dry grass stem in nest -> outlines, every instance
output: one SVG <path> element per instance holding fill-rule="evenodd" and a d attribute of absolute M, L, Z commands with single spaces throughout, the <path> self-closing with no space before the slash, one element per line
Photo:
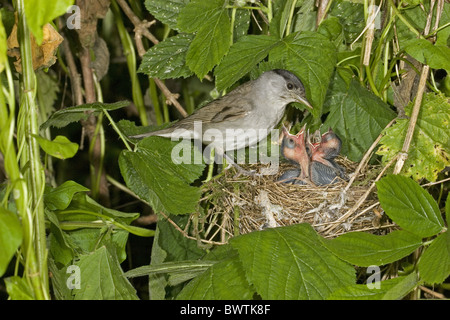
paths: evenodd
<path fill-rule="evenodd" d="M 366 166 L 359 171 L 352 184 L 346 191 L 349 182 L 342 180 L 334 184 L 325 186 L 301 185 L 293 185 L 277 182 L 277 178 L 292 166 L 282 163 L 278 174 L 270 176 L 254 177 L 241 176 L 237 177 L 234 169 L 227 170 L 224 175 L 209 182 L 205 186 L 205 196 L 202 203 L 206 205 L 206 211 L 203 219 L 196 219 L 199 223 L 197 236 L 207 241 L 217 241 L 224 243 L 233 236 L 271 227 L 284 226 L 301 223 L 309 223 L 322 236 L 330 238 L 352 231 L 364 231 L 379 234 L 386 234 L 394 225 L 384 220 L 375 192 L 373 191 L 366 195 L 368 189 L 382 169 L 380 166 Z M 358 164 L 338 156 L 337 161 L 346 171 L 351 177 Z M 263 165 L 247 165 L 245 169 L 255 169 L 259 171 Z M 351 210 L 355 210 L 345 219 L 338 220 Z"/>

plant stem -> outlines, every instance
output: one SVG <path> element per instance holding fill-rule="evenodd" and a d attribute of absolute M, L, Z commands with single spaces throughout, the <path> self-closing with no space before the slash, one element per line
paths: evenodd
<path fill-rule="evenodd" d="M 287 23 L 285 35 L 288 36 L 290 34 L 292 21 L 294 13 L 297 0 L 294 0 L 292 3 L 289 14 L 289 17 Z"/>
<path fill-rule="evenodd" d="M 123 48 L 126 59 L 131 80 L 133 101 L 138 111 L 142 126 L 147 126 L 148 124 L 147 116 L 143 97 L 139 81 L 136 70 L 136 56 L 134 46 L 130 36 L 127 31 L 124 24 L 119 8 L 116 1 L 112 1 L 111 6 L 112 11 L 114 15 L 115 20 Z"/>
<path fill-rule="evenodd" d="M 37 107 L 34 99 L 36 92 L 35 84 L 36 84 L 32 61 L 31 35 L 28 27 L 25 15 L 24 0 L 17 0 L 15 2 L 19 17 L 19 41 L 22 65 L 21 92 L 21 102 L 19 119 L 24 122 L 18 125 L 25 131 L 18 132 L 18 139 L 24 139 L 26 147 L 21 158 L 21 168 L 28 167 L 25 172 L 25 179 L 31 196 L 30 200 L 30 208 L 33 218 L 32 225 L 28 226 L 33 238 L 28 240 L 34 241 L 34 250 L 31 250 L 31 246 L 27 246 L 26 251 L 26 264 L 29 264 L 26 273 L 27 278 L 31 280 L 35 293 L 37 299 L 49 299 L 49 285 L 48 281 L 47 254 L 44 211 L 43 200 L 43 193 L 45 186 L 45 173 L 40 158 L 40 150 L 38 142 L 31 136 L 39 134 Z M 22 222 L 29 223 L 29 219 Z"/>

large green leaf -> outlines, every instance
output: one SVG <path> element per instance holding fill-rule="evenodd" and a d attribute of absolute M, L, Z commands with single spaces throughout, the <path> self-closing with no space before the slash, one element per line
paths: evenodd
<path fill-rule="evenodd" d="M 180 214 L 192 213 L 196 210 L 201 193 L 200 189 L 189 185 L 203 173 L 204 163 L 197 164 L 175 163 L 172 157 L 172 152 L 177 143 L 172 142 L 168 139 L 159 137 L 150 137 L 140 141 L 136 152 L 124 150 L 119 157 L 119 164 L 122 175 L 128 187 L 140 197 L 149 203 L 156 212 L 163 211 L 167 213 Z M 193 157 L 200 152 L 189 144 L 187 152 L 191 152 Z M 187 141 L 182 141 L 178 143 L 184 143 Z"/>
<path fill-rule="evenodd" d="M 275 36 L 257 35 L 247 35 L 242 38 L 231 46 L 230 50 L 215 70 L 216 81 L 216 85 L 219 91 L 226 89 L 232 85 L 250 71 L 261 61 L 266 57 L 271 49 L 280 44 L 279 40 Z"/>
<path fill-rule="evenodd" d="M 264 299 L 325 299 L 332 292 L 340 287 L 349 285 L 354 283 L 354 270 L 351 265 L 339 259 L 324 247 L 318 235 L 309 224 L 299 224 L 293 226 L 269 229 L 262 231 L 254 232 L 234 238 L 229 242 L 238 252 L 248 281 L 255 286 L 257 292 Z"/>
<path fill-rule="evenodd" d="M 228 14 L 228 9 L 224 8 L 223 4 L 223 0 L 218 1 L 219 6 L 204 20 L 202 20 L 197 16 L 196 21 L 201 21 L 201 27 L 196 33 L 196 35 L 187 52 L 186 63 L 193 72 L 201 79 L 217 64 L 218 64 L 223 57 L 227 52 L 231 44 L 231 23 Z M 202 3 L 205 4 L 204 0 Z"/>
<path fill-rule="evenodd" d="M 363 267 L 367 267 L 373 265 L 384 265 L 398 260 L 410 254 L 422 244 L 421 238 L 411 233 L 401 230 L 394 231 L 384 236 L 379 236 L 362 232 L 352 232 L 342 235 L 337 238 L 329 240 L 323 239 L 324 245 L 332 252 L 342 259 L 352 264 Z"/>
<path fill-rule="evenodd" d="M 234 250 L 227 258 L 220 261 L 211 266 L 208 270 L 187 284 L 185 287 L 177 297 L 180 300 L 241 300 L 252 299 L 255 291 L 246 279 L 244 270 L 237 254 Z"/>
<path fill-rule="evenodd" d="M 422 255 L 418 264 L 421 279 L 430 284 L 434 284 L 441 283 L 450 275 L 450 233 L 447 229 L 447 231 L 439 235 L 431 244 Z"/>
<path fill-rule="evenodd" d="M 51 126 L 59 128 L 66 126 L 72 122 L 76 122 L 82 120 L 86 120 L 89 116 L 88 112 L 92 112 L 94 115 L 98 115 L 103 110 L 112 111 L 129 105 L 129 101 L 120 101 L 113 103 L 105 103 L 97 102 L 90 104 L 85 104 L 77 106 L 68 107 L 57 111 L 52 114 L 47 121 L 42 124 L 40 129 L 43 130 Z"/>
<path fill-rule="evenodd" d="M 409 178 L 397 175 L 388 175 L 376 183 L 378 191 L 378 197 L 382 207 L 388 216 L 396 223 L 404 229 L 421 237 L 427 237 L 435 235 L 444 229 L 444 222 L 441 216 L 440 211 L 436 202 L 428 192 L 419 186 L 416 182 Z"/>
<path fill-rule="evenodd" d="M 278 61 L 284 61 L 286 68 L 296 74 L 301 80 L 305 86 L 307 98 L 312 104 L 314 108 L 311 112 L 316 118 L 322 114 L 322 108 L 336 61 L 336 49 L 332 42 L 322 34 L 315 32 L 308 32 L 306 31 L 293 33 L 281 40 L 281 44 L 273 48 L 270 52 L 269 57 L 269 61 L 273 62 Z"/>
<path fill-rule="evenodd" d="M 363 87 L 355 80 L 350 82 L 348 86 L 340 76 L 336 76 L 327 96 L 326 106 L 330 111 L 324 124 L 324 128 L 332 128 L 338 135 L 342 139 L 343 143 L 341 152 L 353 161 L 359 161 L 381 132 L 389 122 L 395 117 L 395 113 L 380 99 L 372 93 Z"/>
<path fill-rule="evenodd" d="M 207 1 L 199 0 L 192 0 L 187 3 L 182 9 L 178 16 L 177 23 L 177 27 L 183 32 L 187 32 L 191 33 L 196 32 L 203 28 L 207 20 L 216 14 L 224 9 L 224 0 L 211 0 Z"/>
<path fill-rule="evenodd" d="M 189 1 L 190 0 L 146 0 L 145 5 L 148 11 L 159 21 L 163 23 L 168 25 L 171 29 L 177 29 L 177 19 L 180 12 Z"/>
<path fill-rule="evenodd" d="M 22 241 L 22 228 L 19 220 L 16 214 L 0 206 L 0 272 L 1 277 L 5 272 L 11 259 L 18 248 Z"/>
<path fill-rule="evenodd" d="M 116 257 L 108 251 L 106 247 L 102 246 L 90 254 L 81 255 L 75 265 L 80 268 L 80 289 L 73 289 L 75 300 L 136 300 L 138 299 L 134 288 L 125 277 Z"/>
<path fill-rule="evenodd" d="M 401 173 L 408 176 L 412 176 L 416 181 L 425 178 L 430 181 L 436 181 L 439 173 L 446 167 L 450 165 L 450 131 L 448 130 L 450 121 L 450 105 L 446 96 L 429 93 L 424 95 L 421 108 L 415 128 L 408 153 L 408 157 L 402 169 Z M 380 142 L 381 145 L 376 153 L 383 156 L 383 163 L 386 163 L 400 152 L 403 146 L 409 124 L 409 119 L 398 119 L 394 125 L 386 130 L 385 134 Z M 413 103 L 409 103 L 405 108 L 405 115 L 410 116 L 412 109 Z"/>
<path fill-rule="evenodd" d="M 42 27 L 46 24 L 50 22 L 54 19 L 66 13 L 68 7 L 74 4 L 74 0 L 26 0 L 24 2 L 26 18 L 28 26 L 31 31 L 35 37 L 38 44 L 41 44 L 43 39 L 43 34 Z"/>
<path fill-rule="evenodd" d="M 186 66 L 186 54 L 190 44 L 194 36 L 191 34 L 178 34 L 178 35 L 168 38 L 149 49 L 144 55 L 138 71 L 146 74 L 152 77 L 157 77 L 161 79 L 184 77 L 192 76 L 192 71 Z"/>

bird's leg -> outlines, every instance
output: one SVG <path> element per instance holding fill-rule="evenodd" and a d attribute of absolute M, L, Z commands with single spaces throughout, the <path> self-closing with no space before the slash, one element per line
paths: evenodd
<path fill-rule="evenodd" d="M 238 175 L 243 174 L 243 175 L 254 176 L 259 176 L 262 174 L 258 174 L 253 170 L 249 171 L 242 168 L 242 167 L 235 163 L 234 159 L 227 155 L 222 148 L 215 146 L 215 151 L 217 156 L 220 156 L 224 158 L 228 164 L 228 166 L 223 170 L 225 170 L 229 169 L 232 165 L 238 171 Z"/>

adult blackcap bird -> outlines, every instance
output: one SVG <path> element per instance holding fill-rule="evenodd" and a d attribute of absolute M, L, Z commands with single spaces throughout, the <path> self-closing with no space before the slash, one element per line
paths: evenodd
<path fill-rule="evenodd" d="M 257 79 L 244 83 L 224 96 L 209 103 L 189 116 L 177 122 L 169 128 L 137 135 L 131 138 L 142 138 L 150 136 L 160 136 L 173 138 L 200 139 L 203 144 L 210 145 L 215 148 L 217 153 L 226 157 L 225 151 L 236 150 L 257 144 L 260 140 L 264 139 L 267 135 L 280 121 L 287 105 L 292 102 L 300 102 L 309 108 L 313 108 L 306 98 L 305 89 L 301 81 L 291 72 L 281 69 L 275 69 L 264 73 Z M 226 158 L 233 164 L 232 159 Z"/>

